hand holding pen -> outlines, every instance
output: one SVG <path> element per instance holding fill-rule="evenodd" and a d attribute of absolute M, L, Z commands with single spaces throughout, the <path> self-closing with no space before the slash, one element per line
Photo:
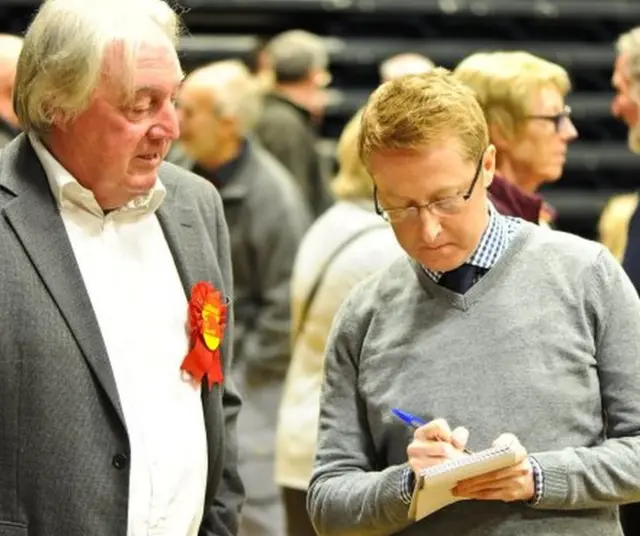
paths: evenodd
<path fill-rule="evenodd" d="M 452 432 L 451 441 L 445 437 L 438 437 L 437 440 L 452 442 L 455 446 L 466 454 L 472 454 L 472 452 L 465 447 L 468 436 L 468 431 L 463 427 L 458 427 Z M 410 413 L 395 408 L 391 410 L 395 416 L 407 425 L 415 430 L 428 424 L 426 421 Z M 466 433 L 463 444 L 459 440 L 458 435 L 464 435 L 462 431 Z M 434 422 L 443 421 L 446 425 L 446 421 L 441 420 L 431 421 Z M 454 432 L 459 431 L 457 434 Z"/>
<path fill-rule="evenodd" d="M 406 424 L 414 429 L 414 437 L 407 450 L 409 464 L 416 474 L 421 470 L 467 454 L 472 453 L 465 448 L 469 433 L 465 427 L 458 427 L 452 431 L 445 419 L 437 419 L 428 423 L 417 417 L 400 410 L 393 409 L 392 413 Z"/>

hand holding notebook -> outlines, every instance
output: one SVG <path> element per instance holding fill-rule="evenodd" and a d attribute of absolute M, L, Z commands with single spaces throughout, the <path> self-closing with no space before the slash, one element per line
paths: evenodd
<path fill-rule="evenodd" d="M 497 500 L 509 500 L 512 494 L 517 495 L 524 489 L 523 483 L 526 479 L 524 467 L 529 467 L 525 449 L 513 435 L 505 434 L 496 440 L 493 447 L 473 454 L 465 448 L 467 436 L 463 434 L 464 438 L 462 443 L 456 440 L 447 423 L 441 419 L 427 424 L 423 421 L 414 423 L 417 417 L 398 410 L 393 410 L 394 415 L 410 425 L 416 430 L 413 441 L 408 450 L 411 465 L 416 475 L 416 483 L 409 515 L 413 519 L 418 520 L 452 503 L 469 498 L 493 498 Z M 433 465 L 433 459 L 440 457 L 447 457 L 445 461 Z"/>
<path fill-rule="evenodd" d="M 511 466 L 517 463 L 520 452 L 519 446 L 515 445 L 494 446 L 471 455 L 467 455 L 421 470 L 417 476 L 409 516 L 417 521 L 444 507 L 468 498 L 453 494 L 453 490 L 459 482 Z"/>
<path fill-rule="evenodd" d="M 460 481 L 453 491 L 455 495 L 471 499 L 486 500 L 498 500 L 507 502 L 535 500 L 537 491 L 535 473 L 532 460 L 528 455 L 526 450 L 520 443 L 516 436 L 512 434 L 503 434 L 493 443 L 493 447 L 500 447 L 509 446 L 516 454 L 516 459 L 514 463 L 504 468 L 487 473 L 468 479 Z"/>

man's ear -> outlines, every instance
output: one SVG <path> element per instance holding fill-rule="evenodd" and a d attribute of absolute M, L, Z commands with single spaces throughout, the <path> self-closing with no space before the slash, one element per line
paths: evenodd
<path fill-rule="evenodd" d="M 238 139 L 242 137 L 241 128 L 239 120 L 235 117 L 227 116 L 221 116 L 219 119 L 218 128 L 217 128 L 220 138 L 226 140 Z"/>
<path fill-rule="evenodd" d="M 55 110 L 51 115 L 51 126 L 62 132 L 66 132 L 67 128 L 67 123 L 66 119 L 63 113 L 59 110 Z"/>
<path fill-rule="evenodd" d="M 497 150 L 494 144 L 490 144 L 487 148 L 484 154 L 483 159 L 481 172 L 482 174 L 482 182 L 485 188 L 488 188 L 493 180 L 494 175 L 495 173 L 496 157 Z"/>

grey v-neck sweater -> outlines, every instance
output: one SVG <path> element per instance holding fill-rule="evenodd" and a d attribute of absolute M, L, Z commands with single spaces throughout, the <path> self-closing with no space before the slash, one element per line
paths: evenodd
<path fill-rule="evenodd" d="M 320 536 L 366 536 L 394 534 L 434 536 L 621 535 L 616 504 L 640 500 L 640 299 L 618 263 L 599 244 L 524 223 L 509 247 L 490 271 L 463 297 L 435 284 L 415 262 L 403 258 L 356 287 L 337 315 L 327 346 L 316 465 L 309 491 L 309 510 Z M 390 415 L 394 406 L 428 419 L 443 417 L 453 426 L 464 425 L 470 430 L 469 448 L 477 451 L 487 447 L 503 432 L 513 432 L 540 464 L 544 477 L 543 499 L 536 507 L 495 501 L 461 501 L 413 525 L 407 519 L 408 508 L 399 497 L 410 431 Z"/>

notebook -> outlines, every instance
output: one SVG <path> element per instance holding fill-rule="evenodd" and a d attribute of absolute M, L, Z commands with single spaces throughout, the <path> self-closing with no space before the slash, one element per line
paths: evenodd
<path fill-rule="evenodd" d="M 416 482 L 409 514 L 410 518 L 417 521 L 448 505 L 466 499 L 452 495 L 451 491 L 459 481 L 511 466 L 517 461 L 517 451 L 510 445 L 494 447 L 468 455 L 422 470 Z"/>

